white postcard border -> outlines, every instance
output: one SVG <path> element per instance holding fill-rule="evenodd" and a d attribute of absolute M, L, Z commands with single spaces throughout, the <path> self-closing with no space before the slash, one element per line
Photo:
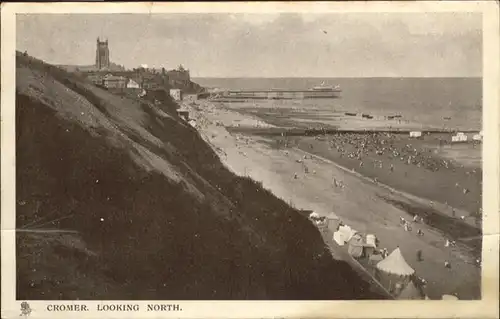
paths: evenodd
<path fill-rule="evenodd" d="M 266 12 L 414 12 L 474 11 L 483 13 L 483 126 L 484 134 L 483 161 L 483 204 L 484 220 L 482 286 L 483 298 L 479 301 L 136 301 L 75 301 L 71 302 L 43 301 L 28 301 L 32 311 L 29 317 L 36 318 L 169 318 L 260 318 L 279 317 L 316 318 L 320 317 L 363 318 L 411 318 L 418 317 L 441 318 L 457 317 L 464 318 L 494 318 L 498 316 L 499 275 L 499 140 L 500 117 L 499 108 L 499 11 L 497 1 L 473 1 L 426 2 L 355 2 L 319 3 L 315 2 L 289 3 L 278 2 L 258 3 L 82 3 L 2 4 L 1 89 L 1 142 L 2 214 L 1 218 L 2 274 L 2 318 L 19 318 L 22 300 L 15 301 L 15 123 L 14 109 L 15 93 L 15 13 L 116 13 L 231 12 L 261 13 Z M 96 311 L 98 305 L 108 305 L 113 304 L 140 305 L 141 311 L 105 312 Z M 48 305 L 86 305 L 91 310 L 87 312 L 47 312 Z M 183 311 L 147 311 L 147 304 L 177 304 Z"/>

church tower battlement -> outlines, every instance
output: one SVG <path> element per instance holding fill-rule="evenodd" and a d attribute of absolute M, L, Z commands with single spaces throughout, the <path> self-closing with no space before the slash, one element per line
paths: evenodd
<path fill-rule="evenodd" d="M 100 41 L 99 37 L 97 38 L 96 57 L 96 67 L 98 70 L 110 68 L 110 62 L 109 51 L 108 42 L 107 38 L 105 41 Z"/>

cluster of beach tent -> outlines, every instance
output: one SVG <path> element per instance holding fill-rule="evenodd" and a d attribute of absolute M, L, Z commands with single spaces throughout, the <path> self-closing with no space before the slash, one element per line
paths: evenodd
<path fill-rule="evenodd" d="M 353 258 L 358 259 L 365 256 L 368 259 L 370 264 L 375 265 L 374 274 L 376 279 L 394 296 L 398 299 L 408 300 L 429 299 L 423 290 L 422 285 L 422 279 L 417 276 L 414 269 L 407 263 L 399 247 L 398 247 L 388 254 L 386 249 L 377 249 L 377 239 L 375 235 L 369 233 L 365 236 L 342 222 L 338 216 L 334 213 L 323 216 L 315 212 L 310 213 L 309 218 L 316 226 L 326 228 L 333 233 L 333 241 L 340 246 L 347 246 L 347 251 Z M 443 299 L 459 299 L 454 295 L 443 295 Z"/>
<path fill-rule="evenodd" d="M 452 142 L 466 142 L 468 140 L 468 136 L 461 132 L 459 132 L 454 136 L 452 136 Z"/>
<path fill-rule="evenodd" d="M 410 137 L 414 138 L 418 138 L 422 137 L 422 132 L 420 131 L 411 131 L 409 134 Z"/>
<path fill-rule="evenodd" d="M 463 142 L 467 142 L 468 138 L 468 137 L 465 133 L 461 132 L 457 132 L 457 134 L 452 136 L 451 141 L 453 143 Z M 478 142 L 482 141 L 483 137 L 483 131 L 478 132 L 480 133 L 472 135 L 472 140 Z M 422 136 L 422 132 L 420 131 L 411 131 L 409 134 L 410 138 L 421 138 Z"/>

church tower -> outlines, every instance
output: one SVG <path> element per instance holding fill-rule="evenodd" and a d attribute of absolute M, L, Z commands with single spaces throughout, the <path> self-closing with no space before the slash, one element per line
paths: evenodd
<path fill-rule="evenodd" d="M 99 37 L 97 38 L 96 59 L 96 68 L 100 70 L 109 68 L 110 64 L 109 53 L 108 42 L 107 38 L 105 41 L 100 41 Z"/>

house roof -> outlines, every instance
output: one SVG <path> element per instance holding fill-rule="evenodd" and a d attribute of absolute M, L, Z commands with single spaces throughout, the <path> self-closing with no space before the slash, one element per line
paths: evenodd
<path fill-rule="evenodd" d="M 392 274 L 408 276 L 413 274 L 416 271 L 410 266 L 408 264 L 402 255 L 402 254 L 398 246 L 388 257 L 383 260 L 379 262 L 376 266 L 379 270 Z"/>
<path fill-rule="evenodd" d="M 109 73 L 105 75 L 104 78 L 105 79 L 120 80 L 125 79 L 125 77 L 121 76 L 117 76 L 110 73 Z"/>

